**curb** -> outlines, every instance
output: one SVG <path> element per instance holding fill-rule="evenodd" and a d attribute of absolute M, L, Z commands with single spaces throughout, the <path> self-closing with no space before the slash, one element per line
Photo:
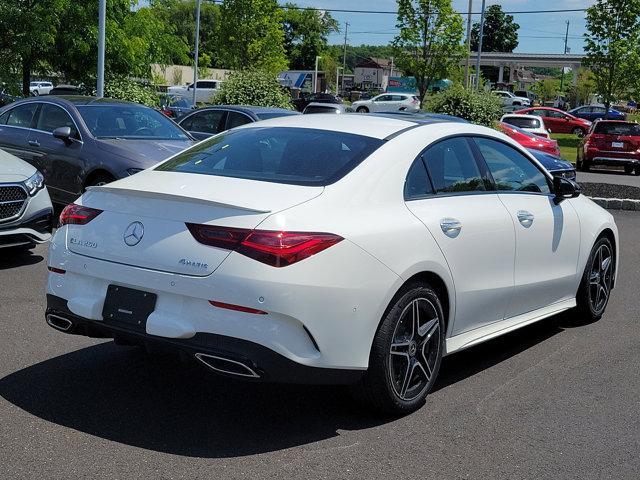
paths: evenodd
<path fill-rule="evenodd" d="M 640 200 L 630 199 L 606 198 L 594 197 L 590 199 L 605 209 L 617 210 L 640 211 Z"/>

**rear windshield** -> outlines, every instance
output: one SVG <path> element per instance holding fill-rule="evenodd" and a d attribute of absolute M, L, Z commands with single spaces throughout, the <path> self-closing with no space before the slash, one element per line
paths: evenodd
<path fill-rule="evenodd" d="M 307 106 L 304 111 L 305 114 L 324 113 L 335 113 L 337 110 L 337 108 L 332 106 L 328 104 L 326 107 L 322 106 Z"/>
<path fill-rule="evenodd" d="M 522 128 L 540 128 L 540 120 L 535 118 L 513 117 L 507 117 L 502 120 L 506 123 Z"/>
<path fill-rule="evenodd" d="M 594 129 L 594 133 L 599 134 L 622 136 L 640 136 L 640 124 L 631 123 L 605 122 L 596 122 Z"/>
<path fill-rule="evenodd" d="M 339 132 L 313 129 L 284 127 L 257 127 L 225 132 L 199 144 L 192 148 L 179 154 L 156 168 L 155 170 L 194 173 L 299 185 L 322 186 L 334 183 L 348 173 L 380 146 L 385 141 L 379 139 L 358 135 Z"/>

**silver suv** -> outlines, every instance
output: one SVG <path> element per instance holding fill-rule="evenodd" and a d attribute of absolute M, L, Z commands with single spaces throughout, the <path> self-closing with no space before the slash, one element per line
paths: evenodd
<path fill-rule="evenodd" d="M 12 155 L 0 150 L 0 248 L 7 247 L 15 247 L 25 249 L 33 248 L 36 243 L 42 243 L 51 239 L 53 207 L 41 173 L 32 166 Z"/>

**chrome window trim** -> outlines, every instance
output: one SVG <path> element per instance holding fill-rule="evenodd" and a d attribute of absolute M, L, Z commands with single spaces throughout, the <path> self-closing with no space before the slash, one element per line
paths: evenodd
<path fill-rule="evenodd" d="M 36 102 L 24 102 L 14 106 L 2 114 L 7 113 L 18 107 L 22 105 L 29 104 L 35 104 L 39 107 L 39 104 L 47 104 L 56 106 L 61 108 L 68 114 L 75 126 L 79 136 L 80 136 L 80 139 L 72 139 L 76 142 L 83 144 L 82 135 L 79 128 L 77 123 L 73 117 L 68 110 L 68 109 L 63 106 L 53 102 L 47 101 L 38 101 Z M 6 124 L 0 124 L 0 128 L 7 127 L 11 128 L 15 128 L 47 134 L 53 136 L 52 132 L 45 131 L 35 128 L 26 127 L 10 125 Z"/>
<path fill-rule="evenodd" d="M 21 188 L 25 192 L 26 196 L 23 202 L 23 204 L 19 212 L 13 216 L 2 219 L 0 219 L 0 224 L 8 223 L 16 219 L 21 217 L 27 207 L 29 199 L 29 193 L 26 188 L 24 184 L 20 183 L 12 182 L 10 183 L 0 183 L 0 188 L 4 187 L 8 187 L 15 186 Z M 0 202 L 0 203 L 4 204 L 4 202 Z M 12 202 L 6 202 L 7 204 Z"/>

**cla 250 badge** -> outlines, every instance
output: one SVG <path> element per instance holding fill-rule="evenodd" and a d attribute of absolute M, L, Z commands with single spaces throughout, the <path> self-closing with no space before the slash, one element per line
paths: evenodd
<path fill-rule="evenodd" d="M 181 258 L 178 263 L 183 266 L 201 269 L 208 269 L 208 264 L 203 262 L 189 260 L 184 258 Z"/>
<path fill-rule="evenodd" d="M 97 248 L 97 244 L 98 243 L 89 241 L 81 240 L 71 237 L 69 240 L 70 244 L 76 245 L 88 248 Z"/>

